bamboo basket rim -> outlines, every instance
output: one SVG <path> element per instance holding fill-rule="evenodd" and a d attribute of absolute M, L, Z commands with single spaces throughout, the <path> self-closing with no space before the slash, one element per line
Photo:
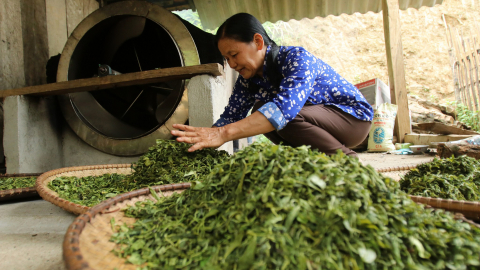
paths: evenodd
<path fill-rule="evenodd" d="M 82 253 L 80 246 L 80 237 L 83 230 L 96 216 L 113 212 L 118 210 L 110 211 L 106 211 L 119 203 L 142 196 L 146 196 L 151 194 L 150 188 L 143 188 L 137 190 L 121 194 L 100 203 L 92 207 L 84 213 L 76 218 L 72 224 L 68 228 L 64 238 L 63 247 L 63 257 L 67 269 L 72 270 L 89 270 L 93 269 Z M 177 191 L 181 191 L 189 189 L 192 185 L 189 183 L 179 183 L 175 184 L 171 184 L 154 186 L 150 187 L 156 192 Z M 150 198 L 146 197 L 142 200 L 144 201 Z"/>
<path fill-rule="evenodd" d="M 45 200 L 50 202 L 62 208 L 67 211 L 71 212 L 77 215 L 85 213 L 90 207 L 74 203 L 59 197 L 58 193 L 48 188 L 48 183 L 55 179 L 51 176 L 61 175 L 59 174 L 67 173 L 87 171 L 105 170 L 126 169 L 131 168 L 131 164 L 108 164 L 104 165 L 77 166 L 61 168 L 49 171 L 42 174 L 37 178 L 35 186 L 36 190 L 41 197 Z"/>
<path fill-rule="evenodd" d="M 85 213 L 90 207 L 74 203 L 59 197 L 59 194 L 48 188 L 48 182 L 52 181 L 55 178 L 53 178 L 48 181 L 50 177 L 64 173 L 70 172 L 83 171 L 91 171 L 105 169 L 126 169 L 131 168 L 131 164 L 107 164 L 105 165 L 100 165 L 78 166 L 60 168 L 45 172 L 38 177 L 35 185 L 35 189 L 38 194 L 45 200 L 50 202 L 62 208 L 67 211 L 71 212 L 77 215 Z M 387 172 L 402 171 L 411 169 L 416 167 L 414 164 L 409 166 L 391 167 L 376 169 L 377 172 Z M 22 192 L 26 192 L 24 189 Z"/>
<path fill-rule="evenodd" d="M 16 199 L 25 198 L 35 197 L 39 196 L 34 185 L 33 187 L 19 188 L 3 190 L 0 190 L 0 202 L 3 202 Z M 42 174 L 40 173 L 24 173 L 20 174 L 0 174 L 0 181 L 1 179 L 2 178 L 9 178 L 32 177 L 39 176 Z"/>
<path fill-rule="evenodd" d="M 378 173 L 389 172 L 403 171 L 410 170 L 415 168 L 419 165 L 423 164 L 425 163 L 419 163 L 421 164 L 411 165 L 402 166 L 388 167 L 375 169 Z"/>
<path fill-rule="evenodd" d="M 471 201 L 459 200 L 436 198 L 419 196 L 413 195 L 408 195 L 414 202 L 430 206 L 436 209 L 441 209 L 455 213 L 459 213 L 463 215 L 467 218 L 476 220 L 480 220 L 480 201 Z"/>
<path fill-rule="evenodd" d="M 463 215 L 468 219 L 480 220 L 480 201 L 472 201 L 458 200 L 438 198 L 427 197 L 415 195 L 408 195 L 414 202 L 424 204 L 436 209 L 441 209 L 452 212 L 456 214 L 459 213 Z M 415 168 L 424 163 L 420 163 L 420 164 L 408 166 L 391 167 L 376 169 L 376 171 L 380 173 L 387 172 L 392 172 L 410 170 Z"/>
<path fill-rule="evenodd" d="M 108 214 L 119 210 L 120 209 L 110 210 L 120 203 L 127 201 L 132 201 L 136 198 L 144 196 L 143 197 L 142 201 L 149 199 L 147 196 L 151 194 L 150 188 L 144 188 L 119 195 L 118 196 L 111 198 L 91 208 L 83 214 L 77 217 L 69 227 L 65 235 L 63 245 L 63 257 L 67 269 L 72 270 L 92 270 L 97 268 L 92 267 L 85 255 L 82 252 L 80 240 L 82 233 L 87 226 L 92 226 L 94 228 L 101 228 L 101 226 L 88 224 L 100 215 Z M 174 191 L 186 190 L 191 187 L 191 183 L 181 183 L 179 184 L 175 184 L 155 186 L 150 187 L 157 192 Z M 462 214 L 456 213 L 454 216 L 456 220 L 460 220 L 478 228 L 479 225 L 468 219 Z M 102 231 L 101 237 L 105 238 L 112 235 Z M 85 239 L 83 241 L 89 241 L 92 239 Z"/>

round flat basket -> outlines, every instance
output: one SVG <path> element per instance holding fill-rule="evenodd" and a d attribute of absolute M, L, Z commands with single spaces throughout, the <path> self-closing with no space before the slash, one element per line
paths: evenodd
<path fill-rule="evenodd" d="M 0 202 L 2 202 L 17 199 L 22 199 L 27 198 L 38 197 L 38 194 L 35 187 L 29 187 L 25 188 L 19 188 L 4 190 L 0 190 Z M 36 177 L 42 174 L 39 173 L 35 173 L 37 174 L 8 174 L 0 175 L 0 182 L 2 178 L 15 178 L 32 177 Z"/>
<path fill-rule="evenodd" d="M 411 199 L 417 203 L 425 204 L 437 209 L 443 209 L 452 212 L 456 213 L 460 213 L 468 219 L 472 219 L 477 221 L 480 220 L 480 202 L 468 201 L 463 201 L 447 199 L 436 198 L 417 196 L 410 195 Z"/>
<path fill-rule="evenodd" d="M 64 209 L 77 215 L 85 213 L 90 207 L 77 204 L 71 202 L 59 197 L 58 193 L 48 188 L 48 183 L 57 178 L 63 176 L 75 176 L 79 178 L 89 176 L 99 176 L 105 174 L 112 174 L 114 173 L 127 175 L 132 173 L 131 164 L 113 164 L 109 165 L 102 165 L 88 166 L 70 167 L 53 170 L 44 173 L 37 178 L 36 185 L 36 189 L 38 193 L 43 199 L 52 203 Z"/>
<path fill-rule="evenodd" d="M 414 202 L 424 204 L 437 209 L 441 209 L 452 212 L 458 214 L 462 214 L 466 219 L 480 220 L 480 202 L 466 201 L 460 201 L 456 200 L 426 197 L 419 196 L 409 195 Z M 377 169 L 377 173 L 378 172 L 395 180 L 398 181 L 410 170 L 414 168 L 419 165 L 410 166 L 396 167 Z"/>
<path fill-rule="evenodd" d="M 386 176 L 391 178 L 396 181 L 400 181 L 401 178 L 410 170 L 414 168 L 416 168 L 417 165 L 410 165 L 406 166 L 392 167 L 376 169 L 377 172 L 381 173 Z"/>
<path fill-rule="evenodd" d="M 63 255 L 67 269 L 72 270 L 103 269 L 115 269 L 119 270 L 128 269 L 137 269 L 138 265 L 126 263 L 126 260 L 116 256 L 111 251 L 115 248 L 116 244 L 109 241 L 113 233 L 110 219 L 114 218 L 116 223 L 121 224 L 133 224 L 136 219 L 124 217 L 124 212 L 120 210 L 132 205 L 139 201 L 150 200 L 155 201 L 148 188 L 143 188 L 138 190 L 122 194 L 107 200 L 93 207 L 83 214 L 76 218 L 74 222 L 70 225 L 65 236 L 63 246 Z M 165 185 L 151 187 L 158 193 L 158 196 L 170 196 L 175 192 L 179 193 L 189 188 L 191 183 L 183 183 L 179 184 Z"/>

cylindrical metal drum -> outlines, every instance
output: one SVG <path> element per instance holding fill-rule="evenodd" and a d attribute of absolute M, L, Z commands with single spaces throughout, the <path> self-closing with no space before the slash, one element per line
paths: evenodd
<path fill-rule="evenodd" d="M 58 67 L 57 82 L 85 78 L 102 75 L 111 76 L 118 74 L 173 67 L 197 65 L 201 62 L 194 39 L 185 25 L 177 16 L 157 5 L 142 1 L 124 1 L 108 5 L 94 12 L 83 20 L 69 37 L 61 56 Z M 170 131 L 173 123 L 186 123 L 188 119 L 188 98 L 186 88 L 187 80 L 178 80 L 165 83 L 114 88 L 112 89 L 77 93 L 61 96 L 59 100 L 65 119 L 76 134 L 87 143 L 100 151 L 119 156 L 130 156 L 139 155 L 147 151 L 150 146 L 154 145 L 156 139 L 171 139 Z"/>

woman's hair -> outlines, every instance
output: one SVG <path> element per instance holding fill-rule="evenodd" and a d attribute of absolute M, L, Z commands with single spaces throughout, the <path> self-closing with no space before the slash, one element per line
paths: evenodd
<path fill-rule="evenodd" d="M 279 47 L 268 35 L 259 20 L 247 13 L 238 13 L 229 18 L 219 27 L 215 36 L 215 43 L 218 49 L 218 41 L 223 38 L 229 38 L 238 41 L 248 43 L 252 42 L 256 33 L 260 34 L 263 38 L 265 45 L 270 45 L 271 49 L 267 55 L 267 67 L 266 74 L 273 85 L 278 88 L 282 77 L 281 73 L 278 70 L 278 66 L 275 60 L 279 51 Z M 250 82 L 249 87 L 250 92 L 258 92 L 258 86 Z"/>

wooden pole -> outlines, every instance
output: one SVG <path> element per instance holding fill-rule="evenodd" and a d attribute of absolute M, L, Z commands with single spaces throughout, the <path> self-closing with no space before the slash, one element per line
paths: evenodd
<path fill-rule="evenodd" d="M 473 41 L 474 37 L 470 32 L 470 38 L 466 41 L 468 41 L 467 46 L 468 44 L 467 50 L 468 48 L 467 55 L 467 59 L 469 63 L 470 74 L 471 86 L 472 94 L 473 98 L 473 102 L 475 106 L 475 110 L 479 112 L 479 101 L 480 97 L 477 93 L 478 85 L 478 76 L 476 66 L 475 46 Z"/>
<path fill-rule="evenodd" d="M 403 54 L 403 50 L 401 38 L 401 31 L 399 13 L 399 7 L 398 0 L 382 0 L 383 10 L 384 30 L 387 60 L 391 98 L 393 104 L 397 104 L 398 108 L 394 132 L 399 142 L 403 142 L 406 134 L 411 132 L 411 127 L 408 104 L 405 76 L 405 72 Z"/>
<path fill-rule="evenodd" d="M 464 74 L 465 72 L 463 68 L 462 61 L 462 55 L 458 39 L 458 33 L 454 27 L 452 30 L 454 33 L 452 36 L 452 41 L 455 49 L 456 61 L 456 65 L 458 73 L 459 83 L 460 84 L 459 89 L 459 94 L 461 98 L 461 103 L 466 106 L 467 106 L 468 102 L 466 94 L 466 83 L 464 80 Z"/>
<path fill-rule="evenodd" d="M 448 26 L 447 25 L 444 14 L 442 14 L 442 18 L 444 23 L 446 34 L 446 38 L 448 46 L 448 50 L 450 59 L 450 64 L 452 71 L 454 90 L 454 91 L 456 102 L 460 102 L 459 87 L 458 77 L 456 73 L 456 62 L 455 55 L 453 47 L 453 41 L 451 35 L 450 27 Z"/>
<path fill-rule="evenodd" d="M 0 91 L 0 99 L 8 96 L 27 95 L 57 95 L 64 94 L 87 91 L 91 91 L 137 85 L 151 84 L 168 81 L 186 79 L 199 75 L 205 74 L 209 74 L 213 76 L 220 76 L 224 74 L 222 66 L 216 62 L 215 63 L 207 64 L 193 66 L 168 68 L 156 70 L 151 70 L 125 74 L 74 80 L 48 84 Z"/>
<path fill-rule="evenodd" d="M 458 35 L 460 42 L 460 49 L 462 60 L 463 67 L 464 71 L 465 81 L 465 91 L 467 96 L 468 102 L 468 106 L 469 110 L 474 110 L 473 99 L 471 91 L 471 81 L 469 81 L 470 73 L 469 75 L 469 70 L 467 66 L 468 57 L 466 52 L 466 48 L 465 41 L 462 35 L 458 34 Z"/>

